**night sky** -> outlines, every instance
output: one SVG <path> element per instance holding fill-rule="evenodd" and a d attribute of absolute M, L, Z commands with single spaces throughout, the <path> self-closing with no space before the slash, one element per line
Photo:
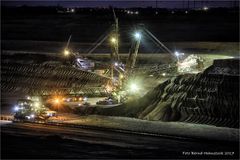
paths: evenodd
<path fill-rule="evenodd" d="M 102 0 L 96 1 L 98 0 L 91 0 L 87 1 L 79 0 L 73 1 L 55 0 L 49 1 L 51 0 L 39 1 L 35 1 L 31 0 L 27 1 L 14 1 L 10 0 L 12 1 L 2 1 L 2 5 L 5 6 L 20 6 L 24 5 L 31 6 L 55 6 L 59 5 L 65 7 L 106 7 L 111 6 L 119 8 L 138 7 L 143 7 L 141 8 L 150 7 L 167 8 L 195 8 L 202 8 L 203 6 L 212 7 L 232 7 L 238 5 L 238 1 L 237 0 L 233 1 L 221 1 L 211 0 L 213 1 L 207 0 L 197 0 L 194 2 L 193 0 L 177 1 L 170 1 L 172 0 L 166 1 L 167 0 L 163 1 L 162 0 L 156 1 L 137 1 L 139 0 L 125 1 L 116 0 L 114 1 Z"/>

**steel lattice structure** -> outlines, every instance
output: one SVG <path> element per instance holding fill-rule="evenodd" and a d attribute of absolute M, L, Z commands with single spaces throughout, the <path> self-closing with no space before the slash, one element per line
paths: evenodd
<path fill-rule="evenodd" d="M 109 77 L 104 77 L 91 72 L 84 71 L 70 66 L 63 65 L 57 64 L 59 65 L 41 64 L 28 64 L 12 63 L 8 63 L 4 62 L 1 66 L 1 89 L 2 93 L 7 92 L 9 93 L 16 92 L 39 95 L 46 95 L 62 93 L 67 94 L 90 93 L 100 93 L 100 94 L 105 92 L 104 88 L 105 84 L 109 81 Z"/>

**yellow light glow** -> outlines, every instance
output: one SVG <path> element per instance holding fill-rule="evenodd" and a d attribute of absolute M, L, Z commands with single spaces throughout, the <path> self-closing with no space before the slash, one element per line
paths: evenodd
<path fill-rule="evenodd" d="M 113 87 L 109 85 L 108 84 L 105 88 L 107 92 L 112 92 L 113 91 Z"/>
<path fill-rule="evenodd" d="M 112 36 L 111 41 L 114 45 L 117 41 L 117 39 L 113 37 Z"/>
<path fill-rule="evenodd" d="M 139 89 L 139 87 L 134 83 L 133 82 L 130 86 L 130 91 L 133 92 L 137 92 Z"/>
<path fill-rule="evenodd" d="M 119 79 L 121 79 L 125 78 L 124 77 L 121 73 L 119 77 L 121 78 Z"/>
<path fill-rule="evenodd" d="M 40 103 L 39 102 L 35 102 L 34 105 L 35 107 L 39 107 L 40 105 Z"/>
<path fill-rule="evenodd" d="M 60 102 L 60 101 L 57 97 L 55 100 L 54 98 L 54 103 L 57 104 L 61 103 Z"/>
<path fill-rule="evenodd" d="M 67 56 L 70 54 L 69 50 L 65 49 L 64 51 L 64 55 Z"/>

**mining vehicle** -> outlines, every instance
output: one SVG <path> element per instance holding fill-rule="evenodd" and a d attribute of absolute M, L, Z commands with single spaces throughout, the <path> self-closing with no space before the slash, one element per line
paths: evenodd
<path fill-rule="evenodd" d="M 17 120 L 26 120 L 30 121 L 41 120 L 46 120 L 51 117 L 54 116 L 56 116 L 57 113 L 54 111 L 52 111 L 44 106 L 41 102 L 42 101 L 38 101 L 31 99 L 29 97 L 25 99 L 18 99 L 17 103 L 14 107 L 14 119 Z"/>

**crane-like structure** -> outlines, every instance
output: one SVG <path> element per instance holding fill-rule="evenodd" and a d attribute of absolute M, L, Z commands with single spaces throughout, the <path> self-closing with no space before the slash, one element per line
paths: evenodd
<path fill-rule="evenodd" d="M 118 80 L 119 84 L 121 88 L 123 78 L 124 79 L 126 80 L 128 76 L 128 75 L 132 70 L 134 68 L 138 52 L 140 44 L 141 36 L 141 32 L 137 31 L 136 31 L 134 35 L 134 39 L 131 46 L 129 53 L 128 60 L 127 58 L 125 69 L 121 67 L 121 65 L 119 57 L 119 26 L 118 19 L 114 10 L 113 8 L 114 23 L 113 28 L 113 30 L 110 37 L 111 47 L 112 52 L 111 53 L 111 77 L 113 81 L 113 78 L 114 70 L 118 72 L 119 73 L 118 78 Z"/>
<path fill-rule="evenodd" d="M 111 51 L 112 49 L 111 56 L 111 63 L 110 65 L 111 77 L 112 81 L 114 76 L 114 71 L 115 63 L 118 64 L 119 60 L 119 33 L 118 18 L 116 16 L 114 8 L 111 10 L 113 11 L 114 21 L 112 33 L 110 35 Z"/>
<path fill-rule="evenodd" d="M 64 50 L 64 55 L 67 56 L 70 54 L 69 46 L 71 39 L 72 35 L 70 35 L 67 42 L 66 46 Z"/>
<path fill-rule="evenodd" d="M 114 61 L 118 62 L 119 60 L 119 33 L 118 18 L 117 18 L 114 10 L 113 8 L 114 21 L 113 30 L 110 41 L 111 41 L 112 45 L 113 43 L 112 48 L 111 59 Z"/>
<path fill-rule="evenodd" d="M 133 38 L 130 50 L 129 49 L 129 54 L 125 64 L 124 64 L 120 62 L 119 53 L 119 35 L 120 37 L 119 30 L 119 22 L 114 9 L 113 7 L 112 10 L 114 21 L 113 25 L 98 39 L 95 46 L 87 52 L 87 55 L 91 53 L 108 38 L 109 38 L 109 42 L 111 50 L 110 58 L 110 62 L 109 69 L 107 73 L 110 73 L 110 78 L 111 80 L 109 86 L 110 84 L 113 88 L 115 86 L 115 82 L 118 82 L 118 87 L 121 88 L 124 83 L 130 78 L 131 73 L 133 73 L 133 69 L 135 68 L 135 65 L 137 57 L 139 51 L 140 43 L 142 38 L 142 34 L 146 35 L 151 38 L 151 40 L 161 48 L 171 54 L 174 55 L 174 53 L 169 49 L 160 41 L 148 30 L 141 24 L 136 26 L 135 29 L 135 33 L 133 34 Z M 67 57 L 69 53 L 70 55 L 69 44 L 72 36 L 70 35 L 65 48 L 65 54 Z M 77 53 L 73 53 L 71 51 L 71 55 L 72 54 L 77 58 Z M 118 76 L 117 80 L 113 78 L 117 75 Z M 110 31 L 108 30 L 111 29 Z"/>
<path fill-rule="evenodd" d="M 132 43 L 129 54 L 126 64 L 126 74 L 128 75 L 132 70 L 135 66 L 135 64 L 137 56 L 139 49 L 141 38 L 141 33 L 139 32 L 135 32 L 134 37 L 133 43 Z"/>

